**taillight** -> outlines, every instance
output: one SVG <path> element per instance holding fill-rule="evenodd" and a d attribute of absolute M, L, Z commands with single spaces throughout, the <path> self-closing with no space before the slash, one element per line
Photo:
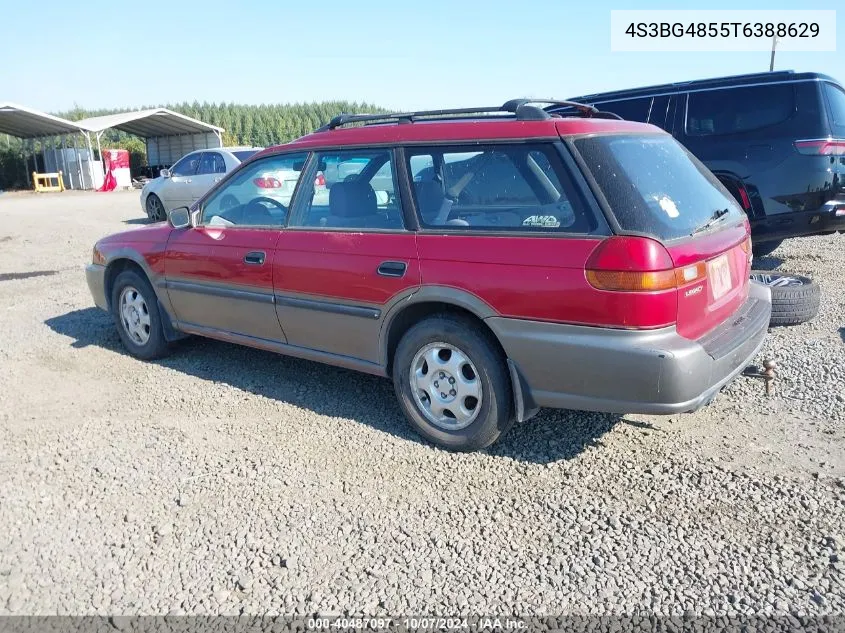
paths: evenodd
<path fill-rule="evenodd" d="M 278 179 L 271 177 L 258 177 L 253 180 L 253 183 L 258 187 L 264 189 L 270 189 L 279 188 L 283 185 L 281 183 Z"/>
<path fill-rule="evenodd" d="M 799 140 L 794 142 L 794 146 L 801 154 L 810 155 L 845 155 L 845 140 L 837 139 L 818 139 L 816 140 Z"/>
<path fill-rule="evenodd" d="M 651 239 L 635 237 L 613 237 L 604 241 L 592 254 L 586 265 L 586 277 L 591 286 L 601 290 L 627 292 L 648 292 L 669 290 L 705 279 L 707 275 L 706 263 L 702 261 L 676 268 L 670 255 L 663 245 Z"/>
<path fill-rule="evenodd" d="M 744 211 L 748 211 L 751 209 L 751 205 L 750 200 L 744 187 L 740 186 L 739 191 L 742 206 Z"/>
<path fill-rule="evenodd" d="M 752 244 L 752 240 L 750 235 L 741 243 L 741 247 L 746 256 L 746 261 L 749 268 L 750 269 L 753 259 Z"/>
<path fill-rule="evenodd" d="M 646 238 L 623 236 L 607 238 L 591 255 L 586 266 L 586 278 L 593 287 L 603 290 L 629 292 L 643 292 L 665 290 L 676 287 L 676 277 L 673 261 L 667 250 L 657 241 Z"/>
<path fill-rule="evenodd" d="M 671 289 L 676 287 L 675 271 L 671 270 L 665 271 L 646 271 L 642 272 L 620 271 L 606 271 L 586 270 L 587 281 L 594 287 L 601 290 L 629 292 L 645 292 Z"/>

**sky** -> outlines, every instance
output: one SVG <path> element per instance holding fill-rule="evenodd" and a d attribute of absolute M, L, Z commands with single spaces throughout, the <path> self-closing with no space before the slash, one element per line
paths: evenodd
<path fill-rule="evenodd" d="M 490 105 L 521 96 L 563 98 L 615 89 L 768 70 L 769 53 L 639 53 L 610 51 L 610 9 L 837 9 L 837 52 L 777 52 L 776 69 L 823 72 L 845 82 L 845 4 L 838 0 L 724 2 L 711 0 L 697 6 L 671 2 L 577 2 L 570 0 L 430 0 L 409 2 L 379 0 L 296 2 L 285 0 L 220 0 L 136 3 L 96 0 L 80 3 L 51 0 L 32 2 L 0 1 L 0 99 L 49 112 L 63 111 L 78 105 L 87 109 L 143 106 L 188 101 L 231 102 L 251 104 L 345 100 L 369 103 L 398 110 Z"/>

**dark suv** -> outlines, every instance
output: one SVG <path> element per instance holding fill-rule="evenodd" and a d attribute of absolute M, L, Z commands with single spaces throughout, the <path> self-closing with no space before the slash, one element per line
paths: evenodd
<path fill-rule="evenodd" d="M 110 313 L 129 353 L 144 359 L 159 357 L 180 334 L 201 335 L 392 378 L 402 410 L 421 435 L 445 447 L 464 450 L 487 446 L 542 406 L 623 413 L 671 414 L 692 411 L 706 404 L 749 363 L 763 343 L 771 313 L 770 289 L 749 279 L 751 247 L 748 221 L 738 204 L 706 168 L 669 135 L 652 125 L 600 118 L 593 108 L 581 108 L 587 118 L 554 116 L 519 99 L 498 108 L 338 117 L 323 129 L 285 145 L 266 150 L 242 163 L 189 209 L 172 209 L 169 221 L 107 237 L 97 242 L 86 276 L 96 304 Z M 294 172 L 297 180 L 290 199 L 267 196 L 268 180 Z"/>
<path fill-rule="evenodd" d="M 742 205 L 751 222 L 755 256 L 771 253 L 785 238 L 845 231 L 845 91 L 835 79 L 823 74 L 782 71 L 662 85 L 575 97 L 574 101 L 589 103 L 627 119 L 655 124 L 670 132 L 711 170 Z"/>

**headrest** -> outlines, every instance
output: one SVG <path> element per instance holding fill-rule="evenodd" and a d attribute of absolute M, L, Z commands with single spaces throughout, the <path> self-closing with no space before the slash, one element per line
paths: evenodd
<path fill-rule="evenodd" d="M 329 205 L 331 214 L 338 217 L 357 217 L 373 215 L 378 212 L 376 196 L 370 184 L 366 182 L 353 180 L 333 183 L 329 191 Z"/>
<path fill-rule="evenodd" d="M 421 215 L 426 222 L 432 221 L 437 215 L 443 203 L 445 196 L 439 183 L 433 180 L 414 182 L 417 200 L 417 204 Z"/>

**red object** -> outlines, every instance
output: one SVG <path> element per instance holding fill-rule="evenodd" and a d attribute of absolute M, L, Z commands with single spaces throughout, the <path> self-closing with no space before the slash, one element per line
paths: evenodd
<path fill-rule="evenodd" d="M 810 155 L 845 155 L 845 140 L 839 139 L 823 139 L 821 140 L 803 140 L 795 141 L 794 145 L 800 153 Z"/>
<path fill-rule="evenodd" d="M 114 174 L 114 170 L 119 169 L 129 169 L 129 154 L 128 150 L 120 149 L 115 150 L 103 150 L 102 155 L 104 170 L 105 172 L 103 184 L 98 191 L 113 191 L 117 186 L 116 178 Z"/>
<path fill-rule="evenodd" d="M 665 245 L 653 239 L 632 236 L 544 237 L 401 231 L 394 232 L 197 228 L 168 235 L 168 226 L 126 232 L 103 240 L 99 246 L 104 251 L 133 250 L 139 252 L 155 270 L 167 243 L 166 277 L 184 282 L 215 282 L 243 288 L 243 292 L 263 291 L 387 310 L 400 294 L 420 286 L 459 289 L 486 304 L 493 315 L 531 320 L 630 329 L 652 329 L 676 324 L 680 334 L 694 340 L 727 319 L 745 299 L 749 290 L 749 262 L 743 247 L 750 233 L 746 222 Z M 263 155 L 300 150 L 384 143 L 523 138 L 559 141 L 561 136 L 625 132 L 666 134 L 654 126 L 628 121 L 571 118 L 540 121 L 466 121 L 404 125 L 374 125 L 314 133 L 283 146 L 263 150 Z M 276 323 L 273 302 L 223 300 L 213 295 L 192 295 L 191 300 L 171 306 L 180 322 L 201 323 L 212 313 L 222 320 L 213 326 L 260 338 L 285 338 L 290 345 L 304 344 L 314 334 L 308 322 Z M 669 275 L 652 275 L 647 279 L 672 280 L 671 287 L 647 291 L 600 290 L 588 281 L 587 271 L 653 273 L 669 270 Z M 377 347 L 362 328 L 360 339 L 350 343 L 358 357 L 376 362 Z M 713 291 L 709 271 L 714 266 L 730 279 L 730 289 L 717 298 Z M 405 262 L 407 269 L 402 277 L 377 275 L 376 270 L 385 261 Z M 252 251 L 266 252 L 266 265 L 250 266 L 242 260 Z M 274 178 L 258 178 L 257 187 L 273 187 Z M 266 320 L 258 312 L 266 310 Z"/>
<path fill-rule="evenodd" d="M 281 183 L 278 179 L 271 177 L 261 177 L 253 179 L 253 182 L 257 187 L 266 189 L 275 188 L 279 188 L 283 185 Z"/>

